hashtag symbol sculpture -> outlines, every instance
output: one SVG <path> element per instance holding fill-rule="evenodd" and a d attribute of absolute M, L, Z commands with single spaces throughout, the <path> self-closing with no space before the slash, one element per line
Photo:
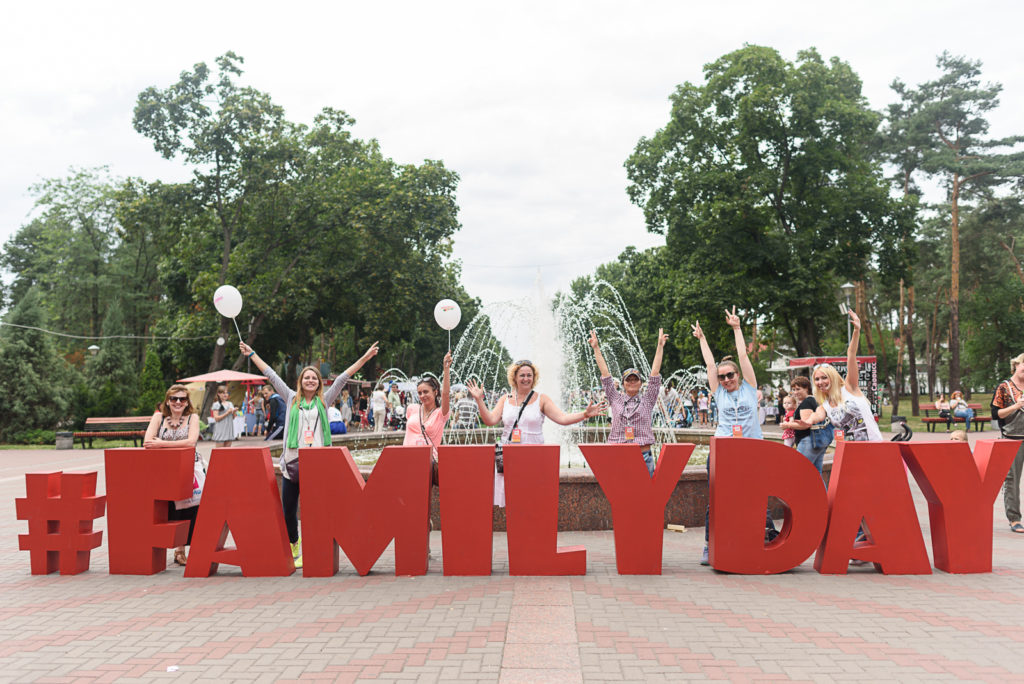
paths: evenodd
<path fill-rule="evenodd" d="M 17 518 L 28 522 L 29 534 L 19 536 L 19 549 L 30 551 L 31 571 L 33 575 L 48 574 L 59 569 L 61 575 L 76 574 L 88 570 L 91 550 L 100 546 L 103 531 L 93 531 L 93 521 L 104 515 L 106 496 L 96 496 L 97 472 L 68 474 L 54 473 L 26 473 L 26 499 L 16 499 Z"/>

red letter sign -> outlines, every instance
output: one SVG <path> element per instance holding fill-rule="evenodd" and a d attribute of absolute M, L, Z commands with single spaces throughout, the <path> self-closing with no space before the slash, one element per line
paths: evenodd
<path fill-rule="evenodd" d="M 654 476 L 649 475 L 639 446 L 634 444 L 581 444 L 580 448 L 611 505 L 617 568 L 619 574 L 661 574 L 666 505 L 694 448 L 695 444 L 666 444 L 662 446 Z"/>
<path fill-rule="evenodd" d="M 205 577 L 216 571 L 219 563 L 240 566 L 245 577 L 290 576 L 295 570 L 289 546 L 280 497 L 269 447 L 217 448 L 212 452 L 185 574 L 186 577 Z M 237 548 L 224 548 L 229 529 Z"/>
<path fill-rule="evenodd" d="M 815 568 L 823 574 L 845 574 L 851 557 L 872 562 L 885 574 L 931 574 L 931 569 L 909 487 L 898 444 L 885 442 L 844 442 L 838 444 L 833 463 L 828 492 L 829 508 L 828 530 L 815 558 Z M 854 542 L 863 519 L 867 540 Z"/>
<path fill-rule="evenodd" d="M 967 444 L 951 442 L 901 444 L 903 456 L 929 503 L 929 514 L 935 567 L 950 573 L 969 573 L 992 572 L 992 556 L 993 503 L 1021 444 L 1015 440 L 983 440 L 977 442 L 973 456 Z"/>
<path fill-rule="evenodd" d="M 154 574 L 166 568 L 167 549 L 185 545 L 188 533 L 189 521 L 168 522 L 168 501 L 187 499 L 192 495 L 195 448 L 163 448 L 159 449 L 109 449 L 105 451 L 109 569 L 110 574 Z"/>
<path fill-rule="evenodd" d="M 338 544 L 342 548 L 360 575 L 366 575 L 393 539 L 395 543 L 395 575 L 421 575 L 427 573 L 428 527 L 431 452 L 428 446 L 390 446 L 383 449 L 368 481 L 364 480 L 346 447 L 300 448 L 300 482 L 301 524 L 303 536 L 303 577 L 327 577 L 336 573 L 339 567 Z"/>
<path fill-rule="evenodd" d="M 583 575 L 586 570 L 586 550 L 581 546 L 557 548 L 557 525 L 559 482 L 559 445 L 505 445 L 504 450 L 504 471 L 506 495 L 506 518 L 510 575 Z"/>
<path fill-rule="evenodd" d="M 711 442 L 709 487 L 710 505 L 709 561 L 716 570 L 746 574 L 768 574 L 784 572 L 804 562 L 820 542 L 825 529 L 827 501 L 823 482 L 816 468 L 796 450 L 771 441 L 734 437 L 714 437 Z M 775 496 L 785 503 L 785 519 L 780 535 L 771 543 L 765 546 L 765 516 L 769 496 Z"/>
<path fill-rule="evenodd" d="M 475 445 L 471 446 L 442 446 L 438 447 L 440 503 L 442 526 L 443 569 L 445 575 L 490 575 L 492 566 L 493 526 L 494 452 L 493 445 Z"/>

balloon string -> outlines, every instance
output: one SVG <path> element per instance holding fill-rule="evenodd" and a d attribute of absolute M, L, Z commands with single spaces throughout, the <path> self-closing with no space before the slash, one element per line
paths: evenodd
<path fill-rule="evenodd" d="M 449 328 L 448 333 L 448 351 L 451 351 L 451 331 Z"/>
<path fill-rule="evenodd" d="M 238 327 L 236 319 L 233 316 L 232 320 L 236 328 L 240 342 L 244 341 L 242 338 L 240 331 Z"/>

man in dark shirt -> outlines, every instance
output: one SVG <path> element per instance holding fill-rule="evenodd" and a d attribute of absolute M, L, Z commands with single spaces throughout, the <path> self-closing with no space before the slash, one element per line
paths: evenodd
<path fill-rule="evenodd" d="M 265 441 L 279 438 L 283 432 L 284 428 L 284 419 L 286 408 L 283 398 L 278 394 L 272 391 L 269 385 L 265 385 L 262 390 L 267 406 L 267 413 L 268 417 Z"/>

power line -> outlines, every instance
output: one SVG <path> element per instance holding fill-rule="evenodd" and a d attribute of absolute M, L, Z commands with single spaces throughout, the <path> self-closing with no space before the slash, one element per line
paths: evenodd
<path fill-rule="evenodd" d="M 9 323 L 0 321 L 0 326 L 5 326 L 38 331 L 57 336 L 68 338 L 87 340 L 126 339 L 153 340 L 151 339 L 172 340 L 192 340 L 211 339 L 220 335 L 211 335 L 191 337 L 174 337 L 147 335 L 118 335 L 96 336 L 76 335 L 49 330 L 33 326 L 29 326 Z"/>

